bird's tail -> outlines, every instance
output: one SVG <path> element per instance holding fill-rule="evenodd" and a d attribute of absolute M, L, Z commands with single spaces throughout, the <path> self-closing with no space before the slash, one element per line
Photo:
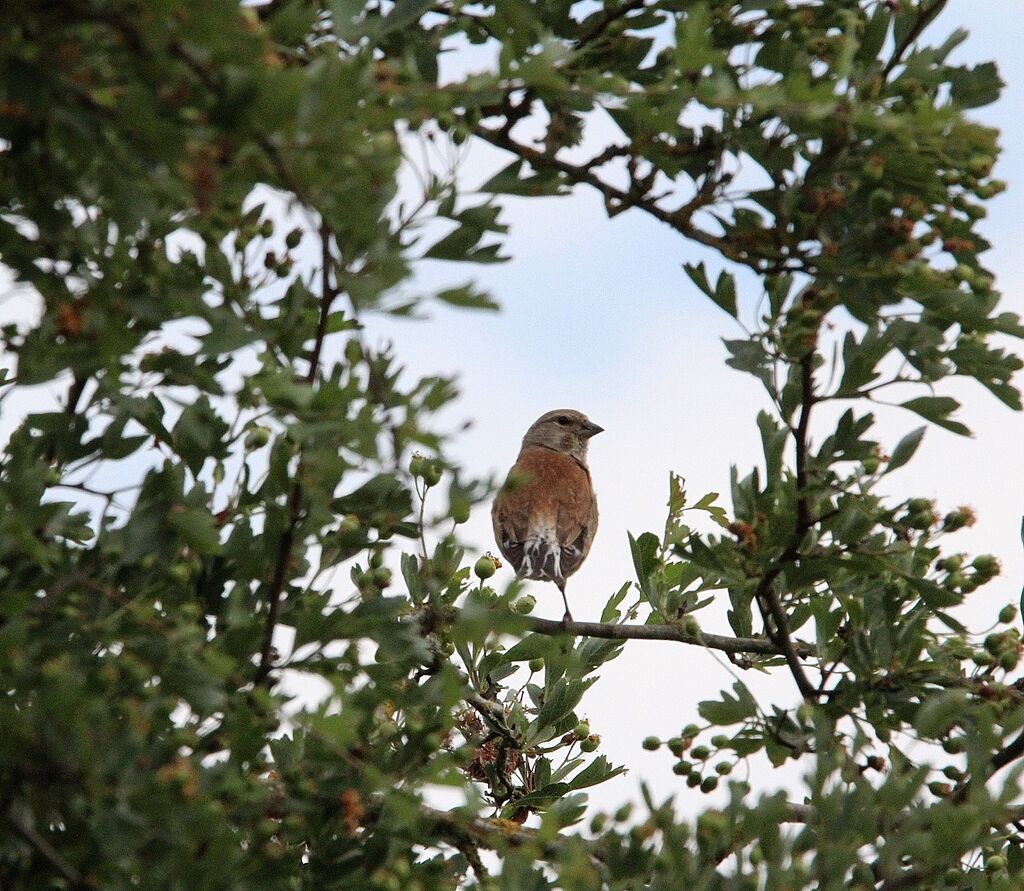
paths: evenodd
<path fill-rule="evenodd" d="M 530 537 L 525 543 L 522 562 L 517 573 L 518 578 L 553 581 L 561 587 L 565 581 L 565 577 L 561 567 L 562 549 L 558 542 L 545 537 Z"/>

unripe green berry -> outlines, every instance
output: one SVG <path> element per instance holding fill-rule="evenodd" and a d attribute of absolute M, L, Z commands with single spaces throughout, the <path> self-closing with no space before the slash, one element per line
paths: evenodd
<path fill-rule="evenodd" d="M 706 760 L 710 755 L 710 749 L 706 746 L 701 745 L 693 747 L 690 753 L 691 757 L 697 760 Z"/>
<path fill-rule="evenodd" d="M 298 246 L 302 238 L 302 230 L 299 228 L 294 228 L 287 233 L 285 240 L 286 245 L 289 249 L 293 249 Z"/>
<path fill-rule="evenodd" d="M 966 740 L 962 737 L 950 737 L 942 742 L 942 749 L 949 754 L 958 754 L 963 753 L 966 749 Z"/>
<path fill-rule="evenodd" d="M 996 854 L 988 857 L 985 861 L 985 870 L 990 873 L 997 872 L 1006 868 L 1007 861 L 1003 856 Z"/>
<path fill-rule="evenodd" d="M 701 784 L 702 778 L 698 772 L 690 772 L 687 777 L 687 786 L 693 788 L 698 786 Z"/>
<path fill-rule="evenodd" d="M 642 742 L 642 747 L 648 751 L 654 751 L 658 750 L 661 744 L 661 740 L 655 736 L 646 736 Z"/>
<path fill-rule="evenodd" d="M 1013 604 L 1006 604 L 1000 611 L 998 615 L 999 623 L 1008 624 L 1014 621 L 1017 615 L 1017 607 Z"/>
<path fill-rule="evenodd" d="M 496 571 L 496 563 L 493 557 L 489 555 L 484 555 L 477 560 L 474 566 L 474 574 L 482 581 L 492 577 Z"/>
<path fill-rule="evenodd" d="M 680 757 L 685 750 L 684 741 L 681 737 L 674 737 L 669 739 L 667 745 L 671 753 L 677 757 Z"/>
<path fill-rule="evenodd" d="M 686 616 L 683 622 L 683 629 L 686 634 L 690 636 L 698 636 L 700 633 L 700 627 L 697 619 L 693 616 Z"/>
<path fill-rule="evenodd" d="M 544 667 L 544 659 L 540 657 L 529 660 L 528 664 L 529 670 L 534 673 L 541 671 Z"/>
<path fill-rule="evenodd" d="M 409 472 L 415 477 L 422 477 L 428 465 L 427 459 L 418 452 L 414 452 L 409 463 Z"/>
<path fill-rule="evenodd" d="M 693 769 L 692 765 L 686 761 L 680 760 L 673 765 L 673 773 L 679 776 L 689 776 Z"/>
<path fill-rule="evenodd" d="M 1006 671 L 1010 671 L 1017 667 L 1019 660 L 1019 654 L 1015 651 L 1005 651 L 1000 655 L 998 660 L 1000 668 Z"/>
<path fill-rule="evenodd" d="M 429 488 L 437 485 L 441 481 L 443 473 L 443 467 L 439 462 L 433 461 L 428 463 L 424 469 L 422 477 L 425 483 Z"/>
<path fill-rule="evenodd" d="M 952 573 L 956 572 L 961 568 L 963 561 L 962 555 L 952 555 L 940 561 L 942 565 L 938 567 Z"/>
<path fill-rule="evenodd" d="M 186 563 L 177 562 L 170 565 L 168 569 L 168 574 L 172 580 L 181 584 L 188 582 L 191 577 L 191 569 Z"/>
<path fill-rule="evenodd" d="M 690 723 L 684 727 L 681 734 L 683 737 L 690 738 L 696 737 L 700 731 L 699 727 L 695 724 Z"/>
<path fill-rule="evenodd" d="M 711 744 L 718 749 L 728 745 L 730 741 L 726 735 L 722 734 L 717 734 L 711 738 Z"/>
<path fill-rule="evenodd" d="M 987 577 L 991 577 L 999 574 L 1001 567 L 998 559 L 994 555 L 988 554 L 977 556 L 972 562 L 972 567 L 981 575 Z"/>
<path fill-rule="evenodd" d="M 531 595 L 525 595 L 512 603 L 511 608 L 512 612 L 518 615 L 527 615 L 532 612 L 536 605 L 536 599 Z"/>
<path fill-rule="evenodd" d="M 574 735 L 579 739 L 583 739 L 590 736 L 590 724 L 586 721 L 580 721 L 574 729 Z"/>
<path fill-rule="evenodd" d="M 467 522 L 470 516 L 470 506 L 467 500 L 463 498 L 452 499 L 449 510 L 449 517 L 457 524 L 461 524 Z"/>
<path fill-rule="evenodd" d="M 731 774 L 734 765 L 728 762 L 719 762 L 714 768 L 717 773 L 723 776 Z"/>
<path fill-rule="evenodd" d="M 703 793 L 709 793 L 717 789 L 719 782 L 718 776 L 707 776 L 701 781 L 700 788 Z"/>
<path fill-rule="evenodd" d="M 993 655 L 998 655 L 1004 648 L 1007 639 L 1005 633 L 996 632 L 987 635 L 984 641 L 984 646 L 987 651 Z"/>
<path fill-rule="evenodd" d="M 254 449 L 262 447 L 268 443 L 270 435 L 269 428 L 258 426 L 248 432 L 245 439 L 245 446 L 249 449 Z"/>
<path fill-rule="evenodd" d="M 369 566 L 374 569 L 380 568 L 383 564 L 383 553 L 379 550 L 373 550 L 369 557 Z"/>
<path fill-rule="evenodd" d="M 956 278 L 962 281 L 968 282 L 972 280 L 974 276 L 974 271 L 968 264 L 960 263 L 954 267 L 953 273 Z"/>

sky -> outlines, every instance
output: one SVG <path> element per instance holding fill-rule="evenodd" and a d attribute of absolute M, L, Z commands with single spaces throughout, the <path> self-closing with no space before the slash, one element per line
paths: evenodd
<path fill-rule="evenodd" d="M 726 367 L 721 339 L 741 335 L 736 323 L 693 288 L 681 266 L 710 256 L 661 224 L 631 210 L 609 221 L 597 194 L 584 190 L 562 199 L 503 199 L 508 264 L 481 267 L 426 261 L 418 266 L 412 290 L 424 291 L 473 280 L 502 304 L 499 314 L 436 308 L 429 323 L 366 318 L 371 342 L 391 341 L 410 374 L 457 374 L 462 397 L 441 418 L 453 435 L 451 453 L 470 475 L 502 477 L 515 458 L 521 437 L 534 418 L 553 408 L 578 408 L 606 429 L 590 443 L 590 464 L 600 503 L 601 524 L 590 556 L 567 590 L 576 620 L 596 620 L 606 599 L 633 575 L 627 535 L 663 529 L 669 471 L 683 475 L 692 502 L 707 492 L 727 493 L 730 464 L 744 475 L 760 462 L 760 441 L 754 418 L 765 402 L 755 379 Z M 950 541 L 958 550 L 995 553 L 1003 561 L 1004 575 L 975 594 L 961 615 L 977 627 L 1004 603 L 1018 601 L 1024 568 L 1020 537 L 1023 416 L 1009 411 L 979 386 L 943 383 L 940 390 L 963 401 L 962 417 L 976 433 L 970 440 L 930 428 L 915 461 L 887 479 L 892 497 L 933 497 L 942 511 L 966 503 L 978 512 L 978 524 Z M 659 799 L 675 793 L 683 811 L 701 809 L 707 800 L 671 773 L 672 757 L 641 750 L 644 736 L 672 737 L 696 717 L 696 704 L 731 686 L 736 669 L 708 651 L 672 643 L 630 642 L 620 657 L 606 666 L 580 708 L 602 740 L 600 751 L 631 771 L 593 791 L 597 806 L 612 807 L 637 795 L 639 781 L 648 781 Z M 1024 219 L 1024 62 L 1007 0 L 952 0 L 935 32 L 965 26 L 972 35 L 954 54 L 959 63 L 997 60 L 1007 86 L 998 104 L 976 112 L 977 119 L 1002 129 L 1004 152 L 995 174 L 1010 183 L 1010 190 L 992 202 L 981 229 L 994 246 L 986 260 L 1004 294 L 1004 308 L 1024 313 L 1024 263 L 1021 259 L 1019 220 Z M 763 705 L 795 706 L 798 696 L 787 671 L 768 676 L 751 671 L 741 674 Z M 510 160 L 485 144 L 470 143 L 462 167 L 467 182 L 482 182 Z M 483 504 L 461 530 L 467 543 L 480 550 L 494 549 L 488 504 Z M 882 412 L 876 433 L 890 447 L 921 422 L 914 415 Z M 555 586 L 530 582 L 540 616 L 558 618 L 563 610 Z M 29 400 L 9 400 L 0 419 L 0 442 L 23 411 L 38 410 L 44 395 L 36 392 Z M 797 774 L 791 769 L 752 777 L 761 788 L 793 784 Z M 700 614 L 706 631 L 729 634 L 723 611 Z M 21 299 L 0 304 L 0 321 L 35 310 Z M 828 432 L 827 418 L 822 418 L 819 437 Z M 741 291 L 741 304 L 757 298 Z M 497 581 L 512 577 L 505 567 Z"/>

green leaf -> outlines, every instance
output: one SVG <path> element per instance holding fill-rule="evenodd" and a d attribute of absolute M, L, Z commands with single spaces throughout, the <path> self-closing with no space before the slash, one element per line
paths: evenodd
<path fill-rule="evenodd" d="M 927 738 L 936 738 L 942 736 L 963 717 L 968 695 L 962 690 L 947 690 L 930 697 L 923 703 L 914 716 L 913 725 L 918 734 Z"/>
<path fill-rule="evenodd" d="M 927 427 L 920 427 L 903 437 L 895 448 L 884 472 L 888 473 L 901 467 L 910 461 L 918 448 L 926 431 Z"/>
<path fill-rule="evenodd" d="M 950 418 L 951 414 L 959 408 L 960 403 L 951 397 L 937 396 L 928 396 L 915 398 L 902 403 L 901 406 L 916 413 L 935 424 L 959 435 L 970 436 L 972 432 L 963 424 Z"/>
<path fill-rule="evenodd" d="M 496 310 L 500 307 L 487 293 L 479 290 L 473 284 L 467 284 L 462 286 L 443 290 L 437 293 L 437 299 L 450 305 L 462 308 Z"/>
<path fill-rule="evenodd" d="M 580 701 L 587 685 L 583 681 L 575 680 L 563 680 L 552 687 L 533 722 L 531 722 L 529 736 L 532 737 L 555 724 L 571 712 Z"/>
<path fill-rule="evenodd" d="M 627 533 L 637 579 L 644 593 L 649 595 L 649 581 L 650 573 L 655 569 L 659 562 L 658 553 L 660 549 L 660 542 L 657 536 L 649 532 L 642 533 L 638 538 L 634 538 L 631 533 Z"/>
<path fill-rule="evenodd" d="M 432 0 L 398 0 L 383 21 L 382 33 L 397 31 L 415 23 L 434 5 Z"/>
<path fill-rule="evenodd" d="M 176 452 L 180 454 L 193 474 L 197 474 L 207 459 L 220 460 L 227 457 L 228 452 L 225 436 L 229 429 L 228 424 L 219 417 L 213 409 L 205 393 L 194 403 L 183 410 L 171 433 L 173 444 Z"/>
<path fill-rule="evenodd" d="M 949 69 L 947 73 L 950 84 L 950 99 L 962 108 L 974 108 L 991 104 L 997 100 L 1005 84 L 999 76 L 996 64 L 992 62 L 986 62 L 971 68 L 967 66 Z"/>
<path fill-rule="evenodd" d="M 757 715 L 757 704 L 750 692 L 742 682 L 737 681 L 733 688 L 736 693 L 735 698 L 723 691 L 721 701 L 708 700 L 698 703 L 698 712 L 701 717 L 713 724 L 722 726 L 742 722 Z"/>
<path fill-rule="evenodd" d="M 601 783 L 613 777 L 624 773 L 625 769 L 621 767 L 613 768 L 607 758 L 602 755 L 596 758 L 582 770 L 568 781 L 569 791 L 574 791 Z"/>
<path fill-rule="evenodd" d="M 730 274 L 722 271 L 719 276 L 712 297 L 716 304 L 735 318 L 738 317 L 736 284 L 734 277 Z"/>

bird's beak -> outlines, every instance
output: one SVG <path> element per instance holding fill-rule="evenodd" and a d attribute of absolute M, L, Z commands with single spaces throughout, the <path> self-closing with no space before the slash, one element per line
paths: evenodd
<path fill-rule="evenodd" d="M 588 420 L 589 421 L 584 422 L 581 429 L 584 438 L 588 439 L 604 431 L 604 428 Z"/>

